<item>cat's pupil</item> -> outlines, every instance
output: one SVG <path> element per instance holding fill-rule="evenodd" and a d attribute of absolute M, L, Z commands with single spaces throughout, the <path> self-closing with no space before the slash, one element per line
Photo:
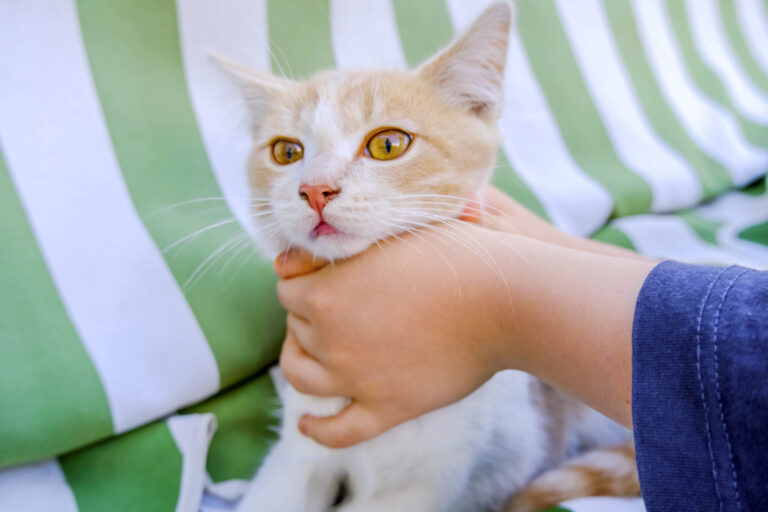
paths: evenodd
<path fill-rule="evenodd" d="M 288 160 L 291 160 L 292 158 L 293 150 L 291 147 L 287 147 L 289 148 L 286 148 L 286 156 Z"/>
<path fill-rule="evenodd" d="M 385 140 L 385 146 L 387 153 L 390 153 L 392 148 L 392 144 L 390 139 L 388 136 Z"/>

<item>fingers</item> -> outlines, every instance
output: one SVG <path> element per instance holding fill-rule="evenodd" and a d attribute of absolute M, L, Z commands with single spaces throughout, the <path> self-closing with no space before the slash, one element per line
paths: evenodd
<path fill-rule="evenodd" d="M 308 276 L 301 279 L 281 279 L 277 285 L 277 291 L 278 299 L 282 306 L 289 312 L 305 319 L 311 319 L 312 307 L 309 300 L 310 295 L 307 291 L 307 280 L 311 281 L 314 276 Z"/>
<path fill-rule="evenodd" d="M 287 331 L 296 339 L 299 347 L 311 357 L 315 359 L 322 360 L 322 354 L 315 340 L 315 334 L 307 320 L 292 313 L 288 313 L 286 320 Z"/>
<path fill-rule="evenodd" d="M 465 222 L 469 222 L 475 224 L 481 224 L 482 204 L 478 201 L 477 196 L 472 196 L 465 206 L 458 218 L 460 220 Z"/>
<path fill-rule="evenodd" d="M 327 261 L 316 257 L 302 249 L 291 249 L 279 255 L 273 262 L 273 270 L 283 279 L 287 279 L 312 272 L 327 265 Z"/>
<path fill-rule="evenodd" d="M 323 418 L 306 415 L 302 416 L 299 421 L 299 429 L 304 435 L 313 439 L 319 443 L 332 448 L 345 448 L 370 439 L 386 431 L 389 427 L 381 425 L 377 418 L 365 407 L 358 402 L 353 402 L 337 415 Z"/>
<path fill-rule="evenodd" d="M 338 396 L 339 394 L 332 378 L 323 365 L 309 354 L 302 348 L 293 332 L 289 330 L 283 345 L 280 357 L 280 367 L 285 377 L 295 389 L 301 393 L 316 396 Z"/>

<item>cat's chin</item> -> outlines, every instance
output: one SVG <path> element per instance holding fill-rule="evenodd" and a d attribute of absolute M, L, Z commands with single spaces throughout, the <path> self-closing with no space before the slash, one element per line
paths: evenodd
<path fill-rule="evenodd" d="M 330 260 L 344 259 L 363 252 L 376 241 L 367 238 L 339 233 L 339 234 L 320 236 L 312 240 L 308 240 L 301 244 L 303 248 L 307 250 L 319 258 Z"/>

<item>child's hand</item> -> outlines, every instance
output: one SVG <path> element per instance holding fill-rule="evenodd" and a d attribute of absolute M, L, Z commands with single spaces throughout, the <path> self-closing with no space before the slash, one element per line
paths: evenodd
<path fill-rule="evenodd" d="M 387 245 L 383 252 L 376 247 L 357 257 L 307 273 L 322 265 L 304 254 L 294 253 L 278 257 L 274 268 L 283 277 L 278 286 L 279 298 L 288 311 L 288 332 L 281 355 L 281 367 L 288 380 L 301 392 L 322 396 L 351 396 L 352 404 L 337 416 L 329 418 L 303 417 L 300 427 L 305 434 L 330 447 L 344 447 L 373 437 L 402 422 L 451 403 L 472 392 L 506 364 L 496 351 L 501 330 L 499 295 L 504 294 L 504 285 L 491 267 L 480 261 L 474 253 L 461 247 L 452 247 L 447 240 L 432 240 L 428 245 L 418 238 L 406 235 L 401 243 Z M 486 230 L 467 225 L 455 235 L 489 247 Z"/>
<path fill-rule="evenodd" d="M 543 221 L 492 187 L 485 192 L 487 208 L 475 221 L 453 225 L 451 236 L 415 236 L 406 234 L 380 248 L 375 246 L 355 257 L 329 265 L 299 252 L 282 255 L 275 261 L 275 271 L 283 278 L 277 286 L 281 302 L 288 311 L 288 332 L 281 356 L 281 370 L 296 389 L 310 395 L 351 397 L 351 406 L 332 418 L 302 417 L 300 428 L 307 435 L 330 447 L 343 447 L 367 440 L 398 424 L 454 402 L 474 391 L 498 370 L 510 368 L 525 370 L 568 392 L 627 426 L 630 421 L 631 325 L 638 289 L 654 264 L 632 252 L 568 235 Z"/>

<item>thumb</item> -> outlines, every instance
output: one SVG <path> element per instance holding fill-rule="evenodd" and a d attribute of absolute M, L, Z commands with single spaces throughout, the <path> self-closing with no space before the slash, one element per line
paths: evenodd
<path fill-rule="evenodd" d="M 312 272 L 321 268 L 327 265 L 327 261 L 316 257 L 310 253 L 302 249 L 290 249 L 280 254 L 273 262 L 273 269 L 282 279 L 287 279 Z"/>
<path fill-rule="evenodd" d="M 358 402 L 353 401 L 337 415 L 326 417 L 318 417 L 307 415 L 302 416 L 299 421 L 299 429 L 304 435 L 313 439 L 319 443 L 332 448 L 345 448 L 370 439 L 382 433 L 386 430 L 371 411 Z"/>

